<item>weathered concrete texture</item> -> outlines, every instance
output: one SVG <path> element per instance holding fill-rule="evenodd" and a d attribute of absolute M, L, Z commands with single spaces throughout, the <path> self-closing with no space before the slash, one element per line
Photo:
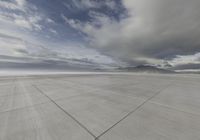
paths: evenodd
<path fill-rule="evenodd" d="M 85 126 L 96 136 L 100 135 L 102 133 L 122 118 L 131 111 L 138 107 L 143 101 L 143 100 L 113 94 L 107 93 L 107 95 L 101 95 L 100 91 L 92 94 L 73 97 L 69 99 L 67 99 L 56 101 L 56 103 L 66 110 L 76 118 Z"/>
<path fill-rule="evenodd" d="M 117 125 L 112 129 L 100 138 L 100 140 L 195 140 L 200 139 L 200 134 L 199 136 L 200 128 L 200 116 L 175 110 L 158 105 L 150 103 L 146 103 L 146 104 L 129 116 L 122 122 Z"/>
<path fill-rule="evenodd" d="M 26 82 L 16 81 L 15 84 L 15 86 L 10 86 L 9 88 L 7 85 L 5 89 L 4 88 L 4 93 L 6 88 L 7 91 L 8 89 L 9 91 L 11 90 L 10 94 L 3 96 L 1 96 L 0 101 L 0 113 L 3 112 L 9 111 L 15 109 L 22 108 L 34 105 L 39 104 L 50 101 L 47 97 L 44 96 L 39 92 L 32 86 L 27 84 Z"/>
<path fill-rule="evenodd" d="M 0 78 L 0 140 L 81 140 L 92 140 L 96 139 L 103 140 L 176 140 L 200 139 L 200 76 L 196 75 L 171 75 L 149 74 L 103 74 L 99 75 L 91 74 L 85 75 L 57 75 L 14 77 L 6 77 Z"/>
<path fill-rule="evenodd" d="M 3 113 L 0 114 L 0 139 L 3 140 L 67 140 L 65 139 L 74 140 L 92 140 L 93 138 L 90 134 L 86 133 L 81 127 L 62 111 L 57 108 L 54 104 L 50 103 L 44 103 L 46 104 L 36 105 L 32 107 L 31 107 L 19 109 Z"/>
<path fill-rule="evenodd" d="M 173 85 L 169 88 L 162 91 L 162 94 L 160 94 L 153 99 L 152 98 L 152 102 L 154 102 L 158 104 L 160 104 L 173 108 L 190 113 L 197 114 L 199 114 L 200 116 L 200 80 L 199 83 L 182 84 L 181 82 L 178 83 Z"/>

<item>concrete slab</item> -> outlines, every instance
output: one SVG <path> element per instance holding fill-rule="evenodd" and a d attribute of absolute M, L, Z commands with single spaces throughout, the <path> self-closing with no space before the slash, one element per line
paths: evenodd
<path fill-rule="evenodd" d="M 91 136 L 67 115 L 53 104 L 51 103 L 47 103 L 45 104 L 39 105 L 28 108 L 19 109 L 14 111 L 10 111 L 5 113 L 0 113 L 0 139 L 3 140 L 67 140 L 91 140 L 95 139 Z"/>
<path fill-rule="evenodd" d="M 14 91 L 13 92 L 14 86 L 14 84 L 7 84 L 5 85 L 0 85 L 0 97 L 5 96 L 12 95 Z"/>
<path fill-rule="evenodd" d="M 3 112 L 10 111 L 10 110 L 22 108 L 30 106 L 47 102 L 51 101 L 50 100 L 39 92 L 33 87 L 30 85 L 25 84 L 27 83 L 22 83 L 21 81 L 20 85 L 18 82 L 14 87 L 11 87 L 11 92 L 14 92 L 11 94 L 7 93 L 9 94 L 6 96 L 2 96 L 0 99 L 0 112 Z"/>
<path fill-rule="evenodd" d="M 200 116 L 182 112 L 171 109 L 158 105 L 150 103 L 147 103 L 141 108 L 132 114 L 105 134 L 100 137 L 99 140 L 191 140 L 189 139 L 194 140 L 200 139 L 200 134 L 199 136 L 200 128 Z"/>
<path fill-rule="evenodd" d="M 109 91 L 114 92 L 118 94 L 123 94 L 127 96 L 131 96 L 139 98 L 147 99 L 154 95 L 154 94 L 158 92 L 167 86 L 171 83 L 171 81 L 163 79 L 160 79 L 160 77 L 150 76 L 152 77 L 146 76 L 140 76 L 136 75 L 129 77 L 131 76 L 123 75 L 115 75 L 113 76 L 101 76 L 93 77 L 95 76 L 88 77 L 84 76 L 79 78 L 78 77 L 72 78 L 74 77 L 66 78 L 62 78 L 63 83 L 71 81 L 76 85 L 82 86 L 83 87 L 79 87 L 83 90 L 87 88 L 86 92 L 87 91 L 89 91 L 88 89 L 90 88 L 94 90 L 95 91 L 96 90 Z"/>
<path fill-rule="evenodd" d="M 180 80 L 180 82 L 173 85 L 163 91 L 157 96 L 153 99 L 151 101 L 155 103 L 163 105 L 176 109 L 191 113 L 198 114 L 200 115 L 200 86 L 196 84 L 183 84 Z"/>
<path fill-rule="evenodd" d="M 0 87 L 2 85 L 6 85 L 13 84 L 15 80 L 15 78 L 11 78 L 7 79 L 8 78 L 2 78 L 1 76 L 0 81 Z"/>
<path fill-rule="evenodd" d="M 61 140 L 65 139 L 70 140 L 88 140 L 92 139 L 105 140 L 163 140 L 177 140 L 200 139 L 199 133 L 200 131 L 200 93 L 200 77 L 197 75 L 185 75 L 139 74 L 127 74 L 120 73 L 116 74 L 102 74 L 98 75 L 92 74 L 83 75 L 79 74 L 73 75 L 42 75 L 38 76 L 8 77 L 0 78 L 0 140 L 33 140 L 53 140 L 57 139 Z"/>
<path fill-rule="evenodd" d="M 59 100 L 55 101 L 56 103 L 73 116 L 80 122 L 89 130 L 96 136 L 100 135 L 102 133 L 121 119 L 144 102 L 144 100 L 136 98 L 131 98 L 126 96 L 118 95 L 110 93 L 103 91 L 103 93 L 100 91 L 94 93 L 89 95 L 85 95 L 77 96 L 63 100 Z"/>
<path fill-rule="evenodd" d="M 133 79 L 129 77 L 124 75 L 124 76 L 115 75 L 109 76 L 111 75 L 102 75 L 98 76 L 82 76 L 81 78 L 79 77 L 73 77 L 69 78 L 65 79 L 67 78 L 62 78 L 62 80 L 68 81 L 69 83 L 69 81 L 74 83 L 84 85 L 88 85 L 88 86 L 97 88 L 104 89 L 108 88 L 112 86 L 120 86 L 133 85 L 139 82 L 137 81 L 139 80 L 133 80 Z"/>
<path fill-rule="evenodd" d="M 96 90 L 95 88 L 91 88 L 87 86 L 82 86 L 77 84 L 76 86 L 76 84 L 60 81 L 54 80 L 52 79 L 51 81 L 47 81 L 52 83 L 45 84 L 41 84 L 35 83 L 34 85 L 47 95 L 52 99 L 54 100 L 68 98 L 84 94 L 87 94 L 92 92 Z"/>

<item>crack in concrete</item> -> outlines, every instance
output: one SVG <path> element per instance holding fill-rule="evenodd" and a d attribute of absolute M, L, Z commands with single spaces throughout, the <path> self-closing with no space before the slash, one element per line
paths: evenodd
<path fill-rule="evenodd" d="M 99 140 L 99 138 L 105 134 L 117 125 L 124 120 L 129 116 L 135 112 L 139 109 L 145 104 L 151 100 L 153 98 L 158 95 L 164 90 L 171 86 L 171 84 L 168 85 L 164 88 L 160 90 L 152 96 L 146 100 L 136 108 L 130 112 L 117 122 L 105 131 L 95 138 L 95 140 Z"/>
<path fill-rule="evenodd" d="M 32 86 L 39 91 L 39 92 L 45 96 L 50 100 L 51 100 L 52 104 L 53 103 L 61 110 L 73 120 L 81 127 L 85 130 L 93 137 L 94 137 L 95 140 L 96 140 L 97 137 L 91 132 L 81 123 L 74 117 L 60 106 L 53 100 L 41 90 L 35 85 Z"/>

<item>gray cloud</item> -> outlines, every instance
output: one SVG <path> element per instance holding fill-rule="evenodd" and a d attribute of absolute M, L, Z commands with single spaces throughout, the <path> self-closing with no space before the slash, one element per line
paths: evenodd
<path fill-rule="evenodd" d="M 200 51 L 200 42 L 199 38 L 200 34 L 200 1 L 198 0 L 140 0 L 124 0 L 123 2 L 124 6 L 128 9 L 129 16 L 121 21 L 114 21 L 108 17 L 103 16 L 96 17 L 97 21 L 101 21 L 102 28 L 96 28 L 92 23 L 82 24 L 71 22 L 72 26 L 79 29 L 90 37 L 90 44 L 91 46 L 108 55 L 130 62 L 143 61 L 149 63 L 159 64 L 163 62 L 163 60 L 169 60 L 174 58 L 178 55 L 194 55 Z"/>
<path fill-rule="evenodd" d="M 179 65 L 172 68 L 172 69 L 177 70 L 192 70 L 190 69 L 196 70 L 200 70 L 200 64 L 189 63 L 184 65 Z"/>

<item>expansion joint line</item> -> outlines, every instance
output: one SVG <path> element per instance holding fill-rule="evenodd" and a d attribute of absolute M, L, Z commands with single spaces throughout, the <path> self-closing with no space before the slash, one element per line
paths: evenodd
<path fill-rule="evenodd" d="M 171 84 L 168 85 L 164 88 L 155 93 L 155 94 L 146 100 L 136 108 L 130 112 L 117 122 L 113 125 L 98 136 L 94 139 L 96 140 L 100 140 L 98 139 L 105 134 L 117 125 L 124 120 L 129 116 L 135 112 L 139 109 L 145 104 L 151 100 L 153 98 L 159 94 L 164 90 L 171 86 Z"/>
<path fill-rule="evenodd" d="M 47 95 L 39 88 L 35 85 L 31 85 L 36 89 L 40 92 L 40 93 L 46 97 L 54 104 L 62 111 L 73 120 L 82 128 L 88 132 L 92 137 L 94 137 L 95 140 L 96 140 L 96 136 L 81 123 L 74 117 L 60 106 L 52 99 Z"/>

